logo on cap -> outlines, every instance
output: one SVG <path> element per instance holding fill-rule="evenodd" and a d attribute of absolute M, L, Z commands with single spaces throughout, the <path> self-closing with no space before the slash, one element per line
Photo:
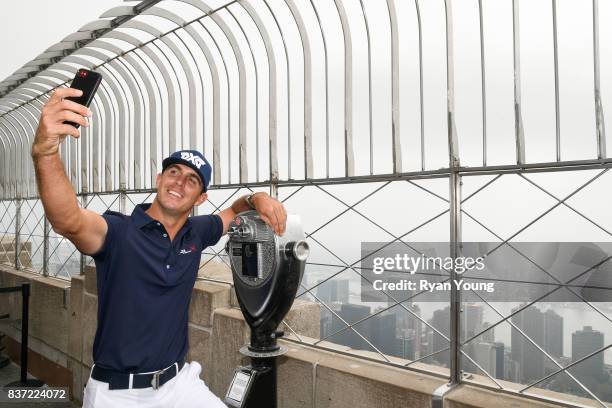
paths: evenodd
<path fill-rule="evenodd" d="M 192 163 L 194 165 L 195 165 L 199 170 L 202 165 L 205 165 L 205 162 L 201 157 L 197 156 L 190 152 L 181 152 L 181 159 L 185 160 Z"/>

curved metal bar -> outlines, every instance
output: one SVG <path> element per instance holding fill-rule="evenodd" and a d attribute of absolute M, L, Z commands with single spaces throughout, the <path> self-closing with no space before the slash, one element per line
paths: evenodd
<path fill-rule="evenodd" d="M 233 32 L 219 14 L 215 13 L 210 13 L 214 10 L 204 1 L 200 0 L 177 0 L 191 5 L 199 9 L 212 19 L 223 32 L 228 40 L 236 58 L 237 62 L 239 77 L 239 144 L 245 147 L 244 149 L 240 148 L 241 154 L 243 150 L 246 154 L 246 115 L 247 110 L 246 91 L 246 77 L 244 57 Z M 228 179 L 231 184 L 231 143 L 228 147 Z M 241 164 L 240 183 L 247 180 L 246 166 L 242 166 L 242 155 L 240 156 Z M 228 131 L 228 143 L 231 139 L 231 128 Z M 244 167 L 245 173 L 242 173 Z"/>
<path fill-rule="evenodd" d="M 99 97 L 106 112 L 110 112 L 110 114 L 105 116 L 104 119 L 105 127 L 109 132 L 104 136 L 107 156 L 106 164 L 109 172 L 112 160 L 110 160 L 112 147 L 112 135 L 114 132 L 114 125 L 113 127 L 115 111 L 119 114 L 115 107 L 114 101 L 111 97 L 106 88 L 107 88 L 106 81 L 102 81 L 99 91 L 95 97 Z M 92 61 L 74 54 L 73 54 L 64 58 L 64 61 L 76 64 L 92 69 L 96 66 Z M 97 138 L 94 151 L 95 160 L 93 160 L 93 191 L 99 191 L 100 186 L 99 181 L 100 172 L 97 157 Z M 108 188 L 112 188 L 112 178 L 106 178 L 111 184 L 107 184 Z"/>
<path fill-rule="evenodd" d="M 104 143 L 100 142 L 100 147 L 104 149 L 100 153 L 100 163 L 103 163 L 104 171 L 99 171 L 97 159 L 94 163 L 94 173 L 99 172 L 100 180 L 104 180 L 104 188 L 109 192 L 112 188 L 113 181 L 111 172 L 112 168 L 113 136 L 115 129 L 115 124 L 120 120 L 116 117 L 120 114 L 116 109 L 116 105 L 115 101 L 111 96 L 113 89 L 108 90 L 103 81 L 98 93 L 105 111 L 109 113 L 104 118 L 104 132 L 103 136 L 100 140 L 104 140 Z M 94 179 L 94 191 L 102 191 L 102 185 L 97 183 L 97 179 Z"/>
<path fill-rule="evenodd" d="M 2 141 L 3 151 L 4 153 L 2 162 L 0 167 L 1 169 L 1 174 L 0 181 L 2 185 L 2 189 L 3 197 L 12 197 L 16 196 L 12 193 L 11 183 L 10 170 L 16 166 L 11 166 L 11 161 L 15 159 L 11 153 L 11 139 L 13 138 L 5 127 L 6 126 L 2 123 L 6 120 L 2 117 L 0 117 L 0 133 L 5 137 L 0 137 Z"/>
<path fill-rule="evenodd" d="M 166 36 L 160 38 L 162 42 L 170 48 L 181 63 L 181 67 L 186 77 L 188 84 L 188 114 L 189 136 L 190 144 L 194 145 L 196 140 L 196 124 L 197 120 L 196 115 L 197 100 L 195 78 L 190 66 L 184 53 L 177 45 Z M 152 7 L 143 12 L 143 14 L 152 15 L 169 20 L 180 27 L 186 24 L 186 21 L 179 16 L 165 9 L 158 7 Z M 200 86 L 202 90 L 202 95 L 204 95 L 203 83 L 197 63 L 190 50 L 181 38 L 175 33 L 183 45 L 194 61 L 197 70 L 200 77 Z M 181 139 L 180 148 L 184 148 L 185 144 L 183 138 L 183 134 L 181 134 Z M 176 150 L 176 143 L 174 146 L 171 150 Z"/>
<path fill-rule="evenodd" d="M 555 100 L 555 133 L 556 137 L 555 141 L 556 147 L 556 161 L 561 161 L 561 152 L 560 121 L 559 92 L 559 78 L 558 55 L 558 39 L 557 16 L 557 4 L 556 0 L 552 0 L 552 13 L 553 35 L 553 52 L 554 74 Z"/>
<path fill-rule="evenodd" d="M 454 49 L 453 18 L 452 8 L 450 0 L 444 0 L 446 13 L 445 12 L 446 30 L 446 49 L 447 55 L 446 62 L 447 84 L 447 116 L 448 138 L 449 160 L 449 167 L 458 167 L 460 163 L 458 144 L 455 123 L 454 90 Z"/>
<path fill-rule="evenodd" d="M 270 36 L 257 11 L 249 2 L 241 4 L 252 19 L 256 25 L 264 43 L 268 57 L 269 75 L 269 132 L 270 170 L 270 181 L 272 182 L 279 179 L 278 160 L 278 137 L 277 114 L 277 101 L 278 95 L 277 91 L 278 85 L 276 57 L 274 53 Z"/>
<path fill-rule="evenodd" d="M 90 179 L 91 178 L 92 183 L 94 175 L 88 170 L 92 167 L 91 163 L 96 156 L 93 154 L 92 150 L 96 149 L 97 154 L 97 144 L 100 136 L 99 127 L 102 121 L 97 119 L 102 117 L 97 99 L 93 99 L 90 106 L 92 113 L 89 123 L 90 126 L 82 128 L 80 142 L 81 149 L 80 156 L 80 180 L 81 192 L 84 194 L 89 193 L 91 184 Z M 96 136 L 93 131 L 98 131 Z M 91 148 L 92 145 L 94 149 Z"/>
<path fill-rule="evenodd" d="M 36 91 L 23 86 L 21 86 L 12 91 L 10 95 L 20 95 L 30 98 L 26 100 L 28 101 L 28 102 L 33 99 L 35 99 L 40 96 L 40 92 L 36 92 Z M 3 99 L 9 97 L 8 95 L 2 98 Z"/>
<path fill-rule="evenodd" d="M 4 199 L 8 197 L 5 186 L 6 182 L 6 175 L 7 169 L 4 168 L 8 166 L 8 160 L 10 156 L 7 151 L 6 145 L 4 140 L 6 136 L 5 136 L 3 131 L 0 127 L 0 146 L 3 159 L 0 165 L 0 199 Z M 4 163 L 4 165 L 1 164 Z"/>
<path fill-rule="evenodd" d="M 254 54 L 251 42 L 244 29 L 235 15 L 228 7 L 226 10 L 236 23 L 246 41 L 252 59 L 255 76 L 255 101 L 259 100 L 259 75 L 257 65 L 257 61 Z M 256 161 L 256 171 L 257 179 L 259 179 L 259 159 L 258 155 L 259 151 L 259 108 L 257 102 L 255 104 L 256 113 L 255 111 L 256 129 L 256 150 L 257 154 Z M 244 156 L 245 164 L 246 162 L 246 142 L 240 141 L 240 157 Z M 247 167 L 247 171 L 249 166 L 243 165 L 240 161 L 240 174 L 242 174 L 242 167 Z"/>
<path fill-rule="evenodd" d="M 287 148 L 288 164 L 288 179 L 292 179 L 291 170 L 291 141 L 292 137 L 291 124 L 291 103 L 290 86 L 291 82 L 290 69 L 290 61 L 287 46 L 283 32 L 282 27 L 279 23 L 277 18 L 275 14 L 271 8 L 267 0 L 263 0 L 271 15 L 276 25 L 282 42 L 285 55 L 286 65 L 287 91 L 287 122 L 288 144 Z"/>
<path fill-rule="evenodd" d="M 329 178 L 330 160 L 330 130 L 329 107 L 329 69 L 327 41 L 322 25 L 318 10 L 312 0 L 309 0 L 315 15 L 321 35 L 323 46 L 324 56 L 325 98 L 325 124 L 326 133 L 325 137 L 326 149 L 326 157 L 325 161 L 326 165 L 326 177 Z"/>
<path fill-rule="evenodd" d="M 147 62 L 136 52 L 123 54 L 123 57 L 139 74 L 147 90 L 148 98 L 152 113 L 148 115 L 149 120 L 150 146 L 150 150 L 148 156 L 146 151 L 142 151 L 145 159 L 144 167 L 146 175 L 146 167 L 150 165 L 150 181 L 149 186 L 154 186 L 157 167 L 157 145 L 158 133 L 156 124 L 157 108 L 157 95 L 152 85 L 155 84 L 159 97 L 161 109 L 163 112 L 163 99 L 161 87 L 156 80 L 150 81 L 142 67 L 144 66 L 149 73 L 151 78 L 155 79 L 155 75 Z M 128 33 L 113 30 L 106 34 L 104 38 L 112 38 L 124 41 L 138 48 L 142 47 L 142 42 Z M 159 59 L 152 59 L 153 62 L 161 72 L 167 69 Z M 139 175 L 140 167 L 139 162 L 135 162 L 135 173 Z M 137 189 L 141 187 L 137 177 L 135 186 Z M 162 125 L 163 130 L 163 115 L 159 115 Z M 141 63 L 140 65 L 136 60 L 137 58 Z M 162 75 L 165 81 L 166 76 Z M 145 49 L 150 53 L 150 49 Z M 171 86 L 166 83 L 166 87 Z"/>
<path fill-rule="evenodd" d="M 49 70 L 46 70 L 41 73 L 37 76 L 30 79 L 27 83 L 30 83 L 34 85 L 39 84 L 46 85 L 50 87 L 46 92 L 49 92 L 55 89 L 59 86 L 61 85 L 47 78 L 44 77 L 49 76 Z"/>
<path fill-rule="evenodd" d="M 74 189 L 78 192 L 78 175 L 79 175 L 77 167 L 78 163 L 78 156 L 77 147 L 83 142 L 70 138 L 61 144 L 61 149 L 64 154 L 62 156 L 67 175 L 71 181 Z M 77 68 L 66 63 L 66 58 L 63 61 L 55 64 L 47 70 L 49 75 L 53 75 L 66 83 L 71 80 L 71 76 L 64 75 L 63 73 L 59 72 L 61 70 L 72 73 L 76 72 Z M 90 61 L 84 60 L 79 64 L 89 69 L 93 69 L 93 63 Z"/>
<path fill-rule="evenodd" d="M 30 150 L 36 130 L 38 127 L 38 122 L 39 116 L 35 115 L 28 109 L 28 105 L 24 103 L 21 108 L 13 111 L 13 113 L 21 116 L 30 127 L 31 133 L 25 132 L 25 135 L 27 139 L 27 148 L 23 156 L 25 160 L 24 165 L 26 167 L 28 175 L 25 182 L 27 183 L 27 197 L 35 196 L 37 189 L 35 175 L 33 171 L 34 168 L 32 159 L 30 154 Z M 27 115 L 23 114 L 23 111 L 27 112 Z"/>
<path fill-rule="evenodd" d="M 4 128 L 0 127 L 0 144 L 2 145 L 3 159 L 1 164 L 0 162 L 0 193 L 2 198 L 10 198 L 10 189 L 9 164 L 11 157 L 10 150 L 9 137 L 5 131 Z M 3 118 L 0 118 L 0 125 L 2 124 Z"/>
<path fill-rule="evenodd" d="M 220 90 L 219 77 L 216 69 L 211 72 L 213 72 L 213 89 L 216 87 L 217 92 L 213 92 L 213 110 L 216 110 L 218 116 L 218 120 L 214 120 L 213 125 L 213 176 L 214 184 L 221 184 L 221 154 L 220 147 L 221 143 L 220 136 L 220 126 L 221 122 L 220 111 Z M 230 85 L 228 67 L 220 47 L 217 41 L 208 28 L 198 19 L 199 24 L 207 33 L 209 35 L 219 54 L 222 62 L 226 80 L 227 104 L 227 121 L 228 135 L 231 128 L 230 109 Z M 259 182 L 259 168 L 256 169 L 257 179 Z M 216 80 L 217 84 L 215 86 L 215 78 L 214 74 L 217 74 Z M 259 163 L 259 156 L 256 163 Z"/>
<path fill-rule="evenodd" d="M 132 138 L 128 137 L 127 142 L 128 152 L 123 151 L 123 156 L 120 152 L 120 165 L 119 169 L 120 183 L 122 179 L 128 188 L 129 165 L 127 159 L 132 142 L 138 153 L 135 157 L 134 182 L 140 189 L 141 183 L 141 178 L 136 176 L 136 174 L 140 175 L 140 142 L 142 135 L 142 123 L 140 119 L 142 115 L 146 118 L 144 111 L 145 102 L 143 92 L 140 85 L 132 71 L 125 65 L 122 58 L 110 60 L 109 65 L 114 68 L 125 81 L 132 96 L 131 100 L 134 102 L 134 112 L 133 129 Z M 116 54 L 121 50 L 113 45 L 105 42 L 102 38 L 91 43 L 90 46 L 105 49 Z M 120 147 L 125 145 L 122 141 Z"/>
<path fill-rule="evenodd" d="M 513 43 L 514 57 L 513 61 L 514 71 L 514 106 L 515 128 L 515 134 L 516 156 L 517 164 L 525 164 L 525 153 L 524 136 L 523 123 L 521 111 L 520 61 L 520 44 L 519 21 L 519 0 L 512 0 L 513 10 Z"/>
<path fill-rule="evenodd" d="M 174 83 L 165 70 L 161 70 L 162 75 L 167 86 L 169 100 L 168 108 L 169 120 L 169 145 L 170 154 L 176 147 L 176 128 L 177 124 L 176 117 L 177 104 L 180 108 L 180 112 L 182 112 L 182 97 L 183 93 L 179 78 L 174 66 L 168 57 L 155 42 L 149 43 L 158 50 L 161 55 L 166 59 L 167 65 L 173 72 L 176 79 L 176 84 L 179 90 L 178 105 L 174 88 L 167 85 Z M 161 37 L 163 33 L 151 25 L 141 21 L 131 20 L 122 26 L 124 27 L 136 29 L 147 33 L 156 37 Z M 157 54 L 147 47 L 142 47 L 141 50 L 146 53 L 149 57 L 155 61 L 158 66 L 163 65 Z M 155 163 L 150 164 L 152 169 L 157 169 L 157 163 L 155 158 Z M 155 183 L 153 171 L 151 173 L 153 186 Z M 182 120 L 178 122 L 182 130 Z M 163 143 L 162 145 L 162 154 L 163 152 Z M 174 50 L 170 50 L 174 53 Z"/>
<path fill-rule="evenodd" d="M 20 168 L 20 176 L 17 181 L 20 193 L 18 197 L 23 198 L 28 196 L 29 192 L 30 166 L 28 166 L 29 149 L 30 143 L 30 138 L 28 135 L 28 131 L 20 119 L 15 116 L 17 114 L 17 110 L 13 110 L 6 115 L 7 122 L 13 126 L 19 136 L 20 146 L 20 150 L 17 154 L 20 158 L 20 165 L 17 166 Z"/>
<path fill-rule="evenodd" d="M 168 97 L 168 106 L 169 130 L 170 138 L 175 138 L 176 130 L 176 112 L 177 106 L 174 85 L 167 67 L 171 67 L 174 74 L 177 79 L 176 84 L 179 90 L 179 102 L 182 107 L 182 91 L 178 76 L 169 59 L 156 44 L 152 44 L 157 48 L 167 61 L 167 65 L 163 63 L 159 56 L 151 48 L 144 46 L 139 49 L 146 54 L 154 63 L 161 73 L 163 78 Z M 157 154 L 158 137 L 151 138 L 150 151 L 150 180 L 151 186 L 155 186 L 155 180 L 158 167 Z M 152 26 L 135 20 L 131 20 L 122 27 L 135 29 L 157 37 L 163 34 Z M 138 40 L 126 34 L 113 31 L 114 34 L 121 34 L 123 40 L 138 41 Z M 164 100 L 160 91 L 161 112 L 163 112 Z M 163 115 L 161 115 L 161 127 L 163 135 Z M 159 89 L 158 81 L 155 82 Z M 160 145 L 162 141 L 160 138 Z"/>
<path fill-rule="evenodd" d="M 604 115 L 601 97 L 600 84 L 600 64 L 599 25 L 599 0 L 593 0 L 592 10 L 593 8 L 593 44 L 594 66 L 594 87 L 595 109 L 596 133 L 597 141 L 598 159 L 603 159 L 607 157 L 605 127 Z"/>
<path fill-rule="evenodd" d="M 354 166 L 353 128 L 353 114 L 352 103 L 353 99 L 352 82 L 352 37 L 347 15 L 342 0 L 334 0 L 335 5 L 341 22 L 344 39 L 345 57 L 345 132 L 344 136 L 345 146 L 345 176 L 350 177 L 355 175 Z"/>
<path fill-rule="evenodd" d="M 19 89 L 31 89 L 38 92 L 38 96 L 37 97 L 47 93 L 48 92 L 54 88 L 46 88 L 39 85 L 35 83 L 30 80 L 28 80 L 28 81 L 21 85 Z"/>
<path fill-rule="evenodd" d="M 310 41 L 303 18 L 296 5 L 294 0 L 284 0 L 291 13 L 298 29 L 302 46 L 304 78 L 304 163 L 305 179 L 314 178 L 312 144 L 312 54 Z"/>
<path fill-rule="evenodd" d="M 374 174 L 373 173 L 373 153 L 374 147 L 373 138 L 373 134 L 372 95 L 372 66 L 370 29 L 366 11 L 363 2 L 363 0 L 359 0 L 365 25 L 367 42 L 368 66 L 368 90 L 369 112 L 369 134 L 370 164 L 370 175 Z"/>
<path fill-rule="evenodd" d="M 23 149 L 23 141 L 21 136 L 15 136 L 19 134 L 19 130 L 14 125 L 10 119 L 9 113 L 3 117 L 5 129 L 9 132 L 13 141 L 13 145 L 12 156 L 13 160 L 11 168 L 15 170 L 12 173 L 13 177 L 12 182 L 12 189 L 13 193 L 16 198 L 21 198 L 23 191 L 20 185 L 21 180 L 23 179 L 22 174 L 23 167 L 22 164 L 22 156 L 18 152 L 18 139 L 22 151 Z"/>
<path fill-rule="evenodd" d="M 28 86 L 22 86 L 15 89 L 5 96 L 0 99 L 0 106 L 4 106 L 4 101 L 19 100 L 19 104 L 12 105 L 10 109 L 16 109 L 25 104 L 41 96 L 39 92 L 29 89 L 32 85 Z"/>
<path fill-rule="evenodd" d="M 126 91 L 116 75 L 107 66 L 99 66 L 98 69 L 103 69 L 108 74 L 107 81 L 115 97 L 113 100 L 117 103 L 117 110 L 119 126 L 118 133 L 114 135 L 107 134 L 107 139 L 116 139 L 119 152 L 119 157 L 116 161 L 119 169 L 119 190 L 126 189 L 127 178 L 125 168 L 126 163 L 125 154 L 125 136 L 121 133 L 127 130 L 129 139 L 129 131 L 126 125 L 126 114 L 127 116 L 127 124 L 129 124 L 131 113 L 130 105 L 127 102 L 129 99 Z M 88 44 L 88 46 L 80 49 L 74 53 L 96 58 L 105 62 L 111 58 L 101 52 L 94 49 L 95 47 L 105 49 L 105 43 L 101 41 L 97 40 Z M 106 188 L 111 191 L 113 176 L 111 169 L 116 164 L 109 161 L 110 157 L 109 150 L 107 150 L 105 169 L 105 174 Z M 107 140 L 106 147 L 109 148 L 110 140 Z"/>
<path fill-rule="evenodd" d="M 390 24 L 391 52 L 392 91 L 392 149 L 393 173 L 401 172 L 402 166 L 402 158 L 400 132 L 400 117 L 399 80 L 399 45 L 398 22 L 397 9 L 395 4 L 395 0 L 387 0 L 387 10 Z"/>
<path fill-rule="evenodd" d="M 16 138 L 13 130 L 8 125 L 9 123 L 7 117 L 3 117 L 0 121 L 0 125 L 5 131 L 9 154 L 8 160 L 5 160 L 6 166 L 6 181 L 5 190 L 12 198 L 18 197 L 17 177 L 17 173 L 19 169 L 17 165 L 17 138 Z"/>
<path fill-rule="evenodd" d="M 446 63 L 447 85 L 447 120 L 449 167 L 453 172 L 449 177 L 450 203 L 450 256 L 454 259 L 460 255 L 460 234 L 461 228 L 460 208 L 461 200 L 460 177 L 456 171 L 460 164 L 454 114 L 454 42 L 452 6 L 450 0 L 444 0 L 445 10 L 446 40 Z M 457 384 L 461 382 L 461 350 L 460 337 L 461 329 L 460 322 L 461 292 L 453 285 L 450 294 L 450 313 L 451 317 L 450 332 L 450 384 Z M 458 276 L 454 268 L 450 275 L 452 280 L 456 280 Z"/>
<path fill-rule="evenodd" d="M 130 90 L 135 97 L 133 99 L 135 103 L 135 118 L 133 122 L 134 130 L 132 141 L 134 151 L 133 155 L 134 159 L 133 161 L 134 165 L 133 174 L 134 185 L 136 189 L 142 188 L 141 165 L 141 140 L 145 137 L 144 132 L 143 123 L 146 122 L 148 112 L 146 108 L 145 93 L 142 89 L 135 74 L 131 71 L 136 69 L 128 63 L 124 54 L 123 58 L 118 58 L 110 62 L 110 65 L 114 67 L 123 78 L 132 78 L 132 81 L 125 80 Z M 126 162 L 126 169 L 129 168 L 131 161 Z M 147 100 L 149 100 L 148 88 L 145 86 L 147 90 Z M 143 116 L 144 122 L 139 119 Z M 137 90 L 134 90 L 134 83 L 136 86 Z M 128 150 L 131 145 L 128 142 Z M 126 170 L 128 176 L 130 172 Z M 128 72 L 129 76 L 125 75 Z M 129 158 L 129 149 L 128 156 Z"/>
<path fill-rule="evenodd" d="M 478 0 L 479 23 L 480 43 L 481 74 L 481 90 L 482 112 L 483 144 L 483 158 L 482 165 L 486 167 L 487 159 L 487 125 L 486 121 L 487 117 L 486 102 L 486 80 L 485 61 L 484 38 L 484 32 L 483 11 L 482 0 Z"/>

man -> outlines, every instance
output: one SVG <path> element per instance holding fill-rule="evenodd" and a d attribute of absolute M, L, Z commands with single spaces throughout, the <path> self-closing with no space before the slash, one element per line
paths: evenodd
<path fill-rule="evenodd" d="M 199 264 L 201 251 L 208 246 L 216 244 L 236 214 L 254 208 L 279 236 L 285 230 L 286 212 L 278 201 L 263 193 L 240 198 L 217 215 L 188 217 L 193 207 L 202 204 L 206 199 L 212 169 L 202 154 L 195 151 L 176 152 L 163 161 L 163 169 L 156 179 L 157 194 L 152 204 L 138 205 L 130 217 L 110 210 L 102 216 L 79 206 L 58 154 L 59 145 L 66 136 L 79 137 L 79 130 L 63 122 L 70 121 L 87 127 L 91 112 L 87 108 L 64 98 L 80 96 L 81 90 L 65 88 L 56 91 L 43 108 L 32 151 L 39 192 L 46 215 L 55 231 L 69 239 L 81 252 L 92 256 L 96 263 L 98 299 L 98 324 L 93 349 L 94 366 L 84 394 L 84 407 L 199 407 L 216 408 L 225 406 L 199 378 L 201 367 L 197 362 L 186 363 L 189 303 Z"/>

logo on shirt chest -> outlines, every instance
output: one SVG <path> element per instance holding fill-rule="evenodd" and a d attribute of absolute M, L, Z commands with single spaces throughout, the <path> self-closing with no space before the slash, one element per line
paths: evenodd
<path fill-rule="evenodd" d="M 191 253 L 195 251 L 196 251 L 196 246 L 195 244 L 191 244 L 186 248 L 181 249 L 179 253 L 179 255 L 182 255 Z"/>

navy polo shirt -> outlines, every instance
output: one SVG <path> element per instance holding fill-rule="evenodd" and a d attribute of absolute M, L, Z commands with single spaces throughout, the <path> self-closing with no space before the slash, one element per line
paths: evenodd
<path fill-rule="evenodd" d="M 221 218 L 217 215 L 210 215 L 190 217 L 171 242 L 164 226 L 145 213 L 151 204 L 142 204 L 135 207 L 130 217 L 114 211 L 107 211 L 102 215 L 109 227 L 102 249 L 93 256 L 97 271 L 98 311 L 98 323 L 93 348 L 93 361 L 101 367 L 123 372 L 148 372 L 162 369 L 185 357 L 188 349 L 188 314 L 191 295 L 198 271 L 202 249 L 217 243 L 222 235 L 223 230 Z"/>

